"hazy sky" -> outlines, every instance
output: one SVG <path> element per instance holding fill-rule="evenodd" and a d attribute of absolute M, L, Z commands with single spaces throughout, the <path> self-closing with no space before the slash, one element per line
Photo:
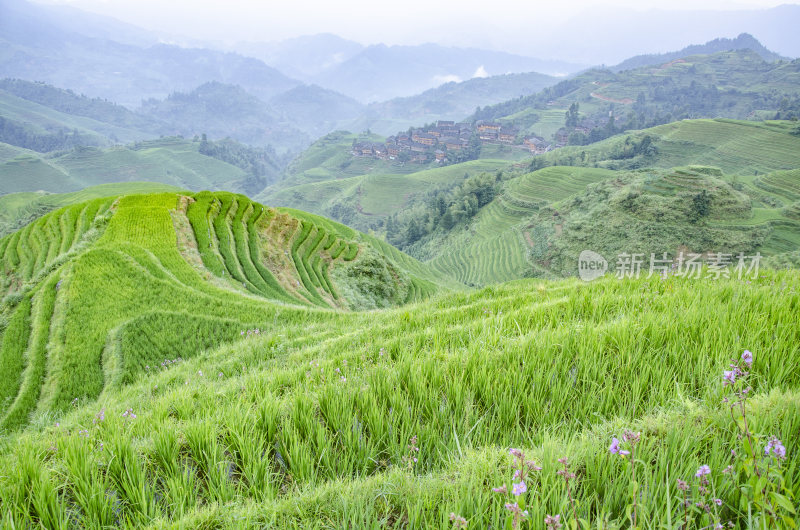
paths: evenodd
<path fill-rule="evenodd" d="M 528 33 L 543 31 L 549 26 L 583 13 L 601 9 L 607 13 L 621 7 L 640 10 L 657 9 L 740 9 L 773 7 L 785 3 L 797 3 L 791 0 L 613 0 L 609 2 L 586 0 L 559 0 L 555 2 L 498 0 L 237 0 L 212 1 L 191 0 L 37 0 L 42 3 L 64 4 L 111 16 L 148 29 L 209 41 L 213 40 L 230 43 L 243 40 L 258 41 L 274 41 L 301 35 L 329 32 L 363 43 L 414 44 L 425 42 L 498 48 L 507 48 L 512 34 L 516 40 Z"/>

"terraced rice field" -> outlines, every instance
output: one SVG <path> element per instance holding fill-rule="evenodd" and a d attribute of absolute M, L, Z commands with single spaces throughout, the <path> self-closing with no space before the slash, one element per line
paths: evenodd
<path fill-rule="evenodd" d="M 687 120 L 661 126 L 648 130 L 660 137 L 658 161 L 659 167 L 670 167 L 691 164 L 697 164 L 720 167 L 727 175 L 749 175 L 787 169 L 794 169 L 800 164 L 799 138 L 786 134 L 784 130 L 757 123 L 726 120 Z"/>
<path fill-rule="evenodd" d="M 189 358 L 211 347 L 238 338 L 240 330 L 272 327 L 285 313 L 312 323 L 328 319 L 332 313 L 311 308 L 348 307 L 330 273 L 332 268 L 358 263 L 362 247 L 375 241 L 344 226 L 307 214 L 295 218 L 290 212 L 266 208 L 239 194 L 203 192 L 192 196 L 169 193 L 96 199 L 49 213 L 27 227 L 0 240 L 4 318 L 8 317 L 0 350 L 4 377 L 0 389 L 0 431 L 24 426 L 36 411 L 63 410 L 74 400 L 95 399 L 102 391 L 135 381 L 167 359 Z M 409 302 L 426 298 L 441 288 L 437 277 L 427 267 L 386 245 L 387 258 L 408 283 L 402 297 Z"/>
<path fill-rule="evenodd" d="M 474 528 L 510 528 L 511 515 L 503 503 L 525 499 L 529 522 L 540 524 L 549 513 L 581 518 L 611 529 L 628 528 L 632 481 L 625 460 L 608 452 L 611 439 L 627 429 L 639 432 L 637 482 L 647 485 L 638 496 L 638 518 L 652 524 L 680 526 L 684 515 L 675 478 L 691 479 L 702 464 L 711 467 L 722 519 L 744 529 L 753 515 L 741 490 L 722 481 L 733 450 L 742 448 L 740 426 L 720 404 L 723 369 L 747 347 L 753 352 L 753 389 L 747 416 L 753 430 L 782 439 L 787 448 L 784 475 L 793 492 L 798 482 L 796 442 L 800 423 L 798 385 L 798 274 L 771 272 L 749 285 L 732 279 L 699 283 L 675 277 L 619 281 L 609 277 L 592 283 L 520 281 L 475 292 L 455 294 L 393 310 L 358 314 L 284 311 L 268 330 L 145 373 L 126 386 L 108 389 L 97 399 L 80 399 L 75 408 L 39 420 L 0 451 L 2 522 L 5 526 L 162 528 L 166 527 L 259 528 L 450 528 L 450 513 L 465 517 Z M 530 476 L 525 497 L 493 492 L 513 476 L 508 447 L 520 448 L 543 469 Z M 564 456 L 576 474 L 568 490 L 557 471 Z M 138 329 L 166 344 L 159 327 Z M 198 316 L 184 321 L 190 330 L 200 325 Z"/>
<path fill-rule="evenodd" d="M 614 176 L 614 171 L 590 168 L 560 167 L 550 167 L 535 172 L 522 175 L 507 182 L 501 194 L 489 205 L 480 211 L 466 230 L 448 236 L 446 250 L 428 263 L 445 273 L 469 285 L 483 285 L 520 278 L 530 271 L 531 267 L 527 260 L 528 251 L 534 242 L 526 224 L 528 219 L 542 206 L 580 193 L 587 185 Z"/>

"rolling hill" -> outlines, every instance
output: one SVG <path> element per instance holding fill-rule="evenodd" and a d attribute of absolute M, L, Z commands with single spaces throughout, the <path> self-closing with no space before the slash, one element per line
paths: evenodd
<path fill-rule="evenodd" d="M 679 58 L 655 67 L 648 66 L 620 72 L 605 70 L 591 70 L 531 96 L 515 99 L 481 109 L 471 117 L 475 120 L 494 120 L 521 128 L 525 134 L 535 134 L 550 140 L 582 144 L 594 141 L 592 131 L 603 138 L 619 131 L 643 128 L 688 118 L 790 119 L 800 113 L 800 61 L 765 62 L 754 50 L 740 50 Z M 578 104 L 577 123 L 561 132 L 566 136 L 560 140 L 554 137 L 565 125 L 565 114 L 572 104 Z M 614 131 L 608 131 L 609 115 L 613 115 Z M 581 132 L 576 138 L 565 138 L 573 132 Z"/>
<path fill-rule="evenodd" d="M 216 82 L 208 82 L 187 93 L 177 92 L 162 100 L 151 99 L 142 102 L 141 113 L 169 125 L 169 134 L 190 137 L 205 133 L 213 139 L 229 137 L 245 144 L 263 146 L 269 145 L 282 151 L 301 151 L 310 141 L 310 137 L 292 125 L 288 118 L 284 118 L 260 99 L 250 94 L 240 87 Z"/>
<path fill-rule="evenodd" d="M 192 141 L 179 138 L 165 138 L 103 149 L 91 147 L 79 147 L 69 151 L 44 156 L 35 152 L 0 144 L 0 194 L 42 191 L 59 193 L 75 191 L 94 185 L 123 182 L 148 181 L 172 185 L 184 189 L 226 189 L 234 191 L 244 188 L 251 175 L 246 170 L 219 159 L 200 153 L 202 140 Z M 275 166 L 270 171 L 279 171 Z"/>
<path fill-rule="evenodd" d="M 760 444 L 771 435 L 786 444 L 786 460 L 769 461 L 783 471 L 789 494 L 796 492 L 799 417 L 797 328 L 800 282 L 797 271 L 765 272 L 756 281 L 694 281 L 684 278 L 545 282 L 524 280 L 475 292 L 452 294 L 396 309 L 356 313 L 304 309 L 227 293 L 222 318 L 213 306 L 218 294 L 176 251 L 174 238 L 142 248 L 141 232 L 124 213 L 128 208 L 164 208 L 158 219 L 168 233 L 173 228 L 161 196 L 123 198 L 98 243 L 20 299 L 4 333 L 3 364 L 3 393 L 19 389 L 12 412 L 34 410 L 29 427 L 0 439 L 0 496 L 4 526 L 39 525 L 52 528 L 133 527 L 296 528 L 349 527 L 450 527 L 453 516 L 463 517 L 471 527 L 512 527 L 512 516 L 503 503 L 523 501 L 531 523 L 557 513 L 564 522 L 575 517 L 616 529 L 629 525 L 630 488 L 640 481 L 648 487 L 638 495 L 638 517 L 653 524 L 680 525 L 685 517 L 676 477 L 690 479 L 702 465 L 709 465 L 721 507 L 717 516 L 739 528 L 765 517 L 722 469 L 740 464 L 730 451 L 743 452 L 741 428 L 720 400 L 723 370 L 747 348 L 753 355 L 746 417 Z M 149 311 L 113 330 L 108 340 L 91 327 L 91 349 L 68 350 L 79 308 L 87 302 L 86 316 L 102 309 L 108 327 L 144 301 Z M 508 447 L 523 450 L 532 467 L 526 494 L 496 493 L 515 473 Z M 627 430 L 639 433 L 637 480 L 631 479 L 626 460 L 609 453 L 608 444 Z M 177 294 L 192 311 L 175 313 L 166 309 Z M 87 293 L 89 276 L 94 285 L 128 297 Z M 16 337 L 31 336 L 25 363 Z M 566 467 L 576 474 L 567 485 L 557 471 Z M 129 256 L 116 260 L 105 259 L 115 252 Z M 692 511 L 692 522 L 705 516 Z"/>
<path fill-rule="evenodd" d="M 4 337 L 31 336 L 27 343 L 4 340 L 2 353 L 4 372 L 0 431 L 25 425 L 34 410 L 65 410 L 75 397 L 97 398 L 103 390 L 136 379 L 167 357 L 187 359 L 202 350 L 239 338 L 239 330 L 265 328 L 285 318 L 324 323 L 333 314 L 312 308 L 365 309 L 390 306 L 422 299 L 441 289 L 460 286 L 382 242 L 325 219 L 297 211 L 266 208 L 241 195 L 219 192 L 169 193 L 105 197 L 60 208 L 1 240 Z"/>
<path fill-rule="evenodd" d="M 800 142 L 794 122 L 778 121 L 758 122 L 722 120 L 685 120 L 616 136 L 587 146 L 569 146 L 538 155 L 523 164 L 509 160 L 487 159 L 406 173 L 396 173 L 387 161 L 348 157 L 346 147 L 356 137 L 339 133 L 323 139 L 290 166 L 290 177 L 262 192 L 261 201 L 305 209 L 365 230 L 372 229 L 408 253 L 466 284 L 478 286 L 534 275 L 558 276 L 578 274 L 574 264 L 583 246 L 614 256 L 626 241 L 638 241 L 631 232 L 651 234 L 635 244 L 661 252 L 661 243 L 671 242 L 662 250 L 674 253 L 681 244 L 695 251 L 729 251 L 721 245 L 729 240 L 732 251 L 756 252 L 792 263 L 800 242 L 793 188 L 798 185 L 796 171 L 800 166 Z M 724 189 L 740 202 L 740 208 L 724 219 L 707 218 L 700 229 L 691 219 L 685 207 L 702 188 L 715 197 Z M 461 206 L 452 202 L 466 197 L 458 191 L 469 178 L 489 173 L 495 183 L 494 199 L 465 215 Z M 644 218 L 606 202 L 640 189 L 643 203 L 661 206 L 643 207 Z M 715 166 L 712 174 L 686 166 Z M 462 218 L 454 223 L 443 215 L 448 211 Z M 573 221 L 591 210 L 595 215 Z M 661 190 L 662 195 L 650 191 L 652 185 Z"/>

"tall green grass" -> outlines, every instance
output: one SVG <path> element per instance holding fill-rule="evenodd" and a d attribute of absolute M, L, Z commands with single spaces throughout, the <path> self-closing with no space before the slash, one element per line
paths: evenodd
<path fill-rule="evenodd" d="M 470 527 L 503 527 L 507 518 L 502 499 L 490 489 L 510 480 L 510 463 L 504 448 L 522 447 L 545 468 L 528 486 L 541 494 L 529 496 L 530 527 L 538 527 L 546 513 L 567 513 L 569 506 L 555 459 L 568 455 L 578 473 L 575 485 L 579 516 L 610 528 L 626 527 L 629 479 L 619 461 L 608 456 L 607 443 L 627 427 L 644 433 L 639 458 L 647 464 L 638 478 L 645 489 L 640 515 L 654 529 L 682 515 L 675 478 L 690 478 L 699 465 L 708 463 L 717 474 L 728 464 L 730 449 L 739 447 L 738 427 L 720 403 L 723 369 L 746 348 L 754 352 L 752 421 L 754 431 L 779 436 L 789 449 L 788 478 L 797 488 L 798 397 L 800 329 L 793 325 L 800 315 L 800 279 L 796 272 L 769 272 L 749 284 L 735 280 L 695 281 L 677 278 L 619 281 L 609 277 L 592 283 L 520 281 L 471 293 L 450 295 L 404 308 L 363 314 L 322 313 L 315 319 L 281 316 L 265 332 L 152 371 L 59 418 L 60 427 L 37 424 L 0 451 L 0 468 L 33 468 L 48 513 L 70 513 L 74 485 L 50 478 L 67 462 L 64 446 L 77 438 L 88 461 L 109 462 L 96 476 L 76 468 L 73 475 L 88 477 L 79 491 L 112 490 L 119 503 L 115 515 L 120 526 L 321 527 L 442 527 L 451 511 L 470 519 Z M 31 494 L 14 489 L 20 479 L 1 473 L 0 495 L 17 524 L 39 524 Z M 738 491 L 720 491 L 726 516 L 746 528 L 748 514 L 740 508 Z M 106 517 L 98 505 L 90 513 L 72 512 L 79 527 Z M 411 436 L 418 436 L 418 462 L 409 470 L 405 460 Z M 130 336 L 158 335 L 142 326 Z M 97 412 L 105 406 L 105 420 L 95 423 Z M 110 467 L 117 458 L 127 471 Z M 47 487 L 60 493 L 48 501 Z M 121 416 L 130 407 L 137 418 Z"/>

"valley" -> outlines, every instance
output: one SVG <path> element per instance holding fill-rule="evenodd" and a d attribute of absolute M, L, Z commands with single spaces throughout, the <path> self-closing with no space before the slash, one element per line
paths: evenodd
<path fill-rule="evenodd" d="M 278 5 L 107 3 L 50 4 L 0 0 L 0 528 L 7 529 L 547 529 L 796 529 L 800 481 L 800 68 L 791 34 L 799 6 L 685 8 L 649 0 L 637 8 L 503 4 L 480 8 L 447 0 L 441 5 L 286 4 Z M 654 16 L 665 23 L 684 17 L 669 37 L 651 24 Z M 427 40 L 391 40 L 401 26 Z M 359 42 L 353 34 L 380 30 L 380 41 Z M 328 33 L 344 16 L 351 35 Z M 151 15 L 146 29 L 131 22 L 143 13 Z"/>

